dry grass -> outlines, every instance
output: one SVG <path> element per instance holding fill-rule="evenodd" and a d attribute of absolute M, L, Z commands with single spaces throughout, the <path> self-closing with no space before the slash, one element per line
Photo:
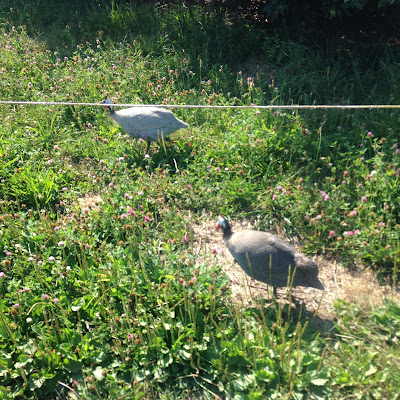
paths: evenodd
<path fill-rule="evenodd" d="M 102 198 L 98 195 L 89 195 L 83 198 L 78 198 L 77 200 L 80 207 L 82 209 L 96 210 L 100 208 L 100 203 L 102 202 Z"/>
<path fill-rule="evenodd" d="M 362 308 L 367 309 L 381 305 L 383 297 L 390 297 L 400 305 L 400 292 L 399 287 L 393 290 L 392 286 L 379 284 L 374 273 L 360 265 L 353 272 L 336 262 L 319 256 L 315 258 L 319 268 L 319 278 L 324 285 L 325 291 L 312 288 L 300 287 L 292 288 L 292 297 L 305 306 L 307 311 L 313 313 L 317 311 L 317 316 L 324 326 L 329 330 L 335 317 L 334 308 L 334 302 L 339 299 L 358 304 Z M 217 258 L 213 261 L 222 266 L 230 280 L 233 301 L 244 306 L 252 304 L 259 298 L 272 298 L 272 288 L 267 285 L 249 278 L 235 261 L 225 246 L 220 230 L 215 230 L 215 220 L 211 219 L 201 224 L 192 224 L 195 252 L 209 258 L 214 248 L 217 252 L 211 256 Z M 237 231 L 254 228 L 250 221 L 244 220 L 240 222 L 231 222 L 233 230 Z M 278 293 L 279 300 L 285 302 L 288 298 L 288 292 L 286 288 L 279 288 Z"/>

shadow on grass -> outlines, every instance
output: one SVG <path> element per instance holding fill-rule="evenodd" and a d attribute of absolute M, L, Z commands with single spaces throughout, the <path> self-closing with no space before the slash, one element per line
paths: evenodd
<path fill-rule="evenodd" d="M 234 65 L 259 50 L 257 45 L 260 32 L 256 28 L 239 19 L 234 19 L 221 8 L 204 4 L 184 8 L 180 3 L 171 5 L 155 3 L 153 7 L 146 2 L 131 2 L 133 3 L 74 1 L 69 2 L 40 0 L 36 2 L 15 1 L 2 7 L 2 16 L 7 26 L 25 27 L 27 33 L 45 42 L 51 51 L 58 51 L 59 56 L 70 56 L 80 44 L 90 41 L 92 46 L 96 46 L 96 40 L 100 39 L 109 44 L 121 42 L 127 43 L 140 42 L 145 57 L 149 54 L 157 56 L 184 51 L 186 57 L 201 58 L 203 65 Z"/>

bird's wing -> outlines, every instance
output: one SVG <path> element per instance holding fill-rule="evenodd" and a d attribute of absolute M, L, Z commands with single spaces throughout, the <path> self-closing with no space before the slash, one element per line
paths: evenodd
<path fill-rule="evenodd" d="M 297 251 L 293 247 L 281 239 L 271 233 L 263 231 L 256 231 L 249 230 L 241 232 L 237 232 L 233 234 L 229 242 L 238 251 L 249 251 L 255 254 L 270 253 L 277 253 L 282 254 L 286 253 L 294 255 Z"/>
<path fill-rule="evenodd" d="M 261 268 L 261 266 L 269 266 L 273 269 L 277 268 L 281 269 L 282 265 L 295 265 L 294 253 L 296 250 L 291 246 L 279 238 L 269 232 L 253 231 L 245 231 L 241 232 L 238 232 L 233 235 L 227 244 L 230 251 L 239 264 L 242 262 L 248 264 L 248 258 L 252 264 Z"/>
<path fill-rule="evenodd" d="M 168 128 L 171 123 L 170 119 L 162 112 L 163 110 L 144 107 L 137 107 L 133 108 L 120 110 L 115 113 L 117 118 L 115 118 L 118 123 L 126 130 L 123 125 L 130 125 L 128 126 L 138 132 L 145 132 L 149 131 L 153 132 L 162 129 Z"/>

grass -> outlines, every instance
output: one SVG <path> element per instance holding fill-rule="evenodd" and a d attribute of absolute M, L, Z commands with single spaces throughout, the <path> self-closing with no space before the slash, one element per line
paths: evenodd
<path fill-rule="evenodd" d="M 97 107 L 0 106 L 0 398 L 255 398 L 399 398 L 400 373 L 398 368 L 399 306 L 387 298 L 379 308 L 364 309 L 338 301 L 336 328 L 329 336 L 315 328 L 312 315 L 307 318 L 285 306 L 260 303 L 254 308 L 233 305 L 227 280 L 211 254 L 196 254 L 193 223 L 203 222 L 220 214 L 257 219 L 261 228 L 283 231 L 288 238 L 302 236 L 305 252 L 340 259 L 344 264 L 365 263 L 384 277 L 398 277 L 400 217 L 399 190 L 400 159 L 398 114 L 390 110 L 362 111 L 297 112 L 175 109 L 174 113 L 188 123 L 191 129 L 174 135 L 172 143 L 153 144 L 148 158 L 144 157 L 145 144 L 129 138 Z M 2 2 L 0 33 L 2 99 L 94 102 L 108 95 L 119 102 L 232 105 L 306 103 L 398 103 L 398 52 L 384 41 L 364 47 L 340 40 L 318 48 L 300 42 L 285 40 L 224 12 L 203 6 L 98 4 L 41 2 Z M 95 195 L 103 201 L 80 206 Z"/>

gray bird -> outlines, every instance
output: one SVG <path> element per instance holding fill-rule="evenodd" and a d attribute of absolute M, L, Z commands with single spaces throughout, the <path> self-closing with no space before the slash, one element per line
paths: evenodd
<path fill-rule="evenodd" d="M 116 121 L 127 134 L 133 137 L 140 138 L 147 140 L 148 144 L 146 151 L 146 154 L 150 146 L 150 142 L 163 140 L 169 135 L 180 129 L 185 129 L 189 126 L 186 123 L 175 117 L 173 113 L 167 109 L 155 107 L 134 107 L 115 111 L 114 106 L 111 100 L 106 98 L 100 102 L 106 106 L 104 107 L 109 109 L 111 117 Z"/>
<path fill-rule="evenodd" d="M 288 285 L 288 276 L 290 270 L 290 284 L 294 273 L 293 286 L 298 286 L 313 287 L 318 289 L 325 290 L 318 278 L 318 268 L 315 262 L 300 253 L 293 247 L 281 239 L 269 232 L 249 230 L 240 232 L 233 232 L 230 224 L 225 217 L 219 217 L 217 220 L 216 228 L 221 228 L 223 232 L 223 238 L 231 254 L 240 266 L 248 275 L 254 279 L 268 284 L 273 286 L 275 298 L 276 296 L 276 287 L 284 287 Z"/>

